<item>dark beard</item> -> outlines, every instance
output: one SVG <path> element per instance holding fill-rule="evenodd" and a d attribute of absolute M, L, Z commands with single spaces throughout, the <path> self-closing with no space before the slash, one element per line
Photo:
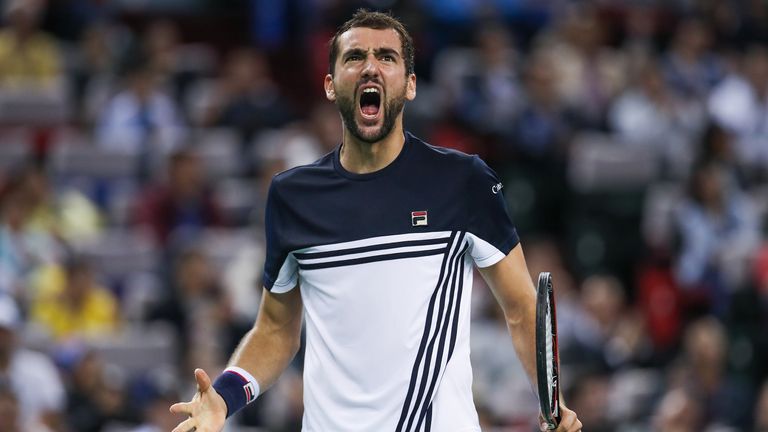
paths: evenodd
<path fill-rule="evenodd" d="M 377 133 L 370 137 L 364 137 L 355 119 L 355 110 L 358 109 L 354 100 L 346 97 L 338 96 L 336 100 L 336 104 L 341 115 L 344 125 L 357 140 L 371 144 L 380 141 L 389 135 L 394 126 L 396 118 L 404 108 L 405 98 L 405 88 L 402 93 L 391 100 L 384 103 L 384 117 L 382 125 Z"/>

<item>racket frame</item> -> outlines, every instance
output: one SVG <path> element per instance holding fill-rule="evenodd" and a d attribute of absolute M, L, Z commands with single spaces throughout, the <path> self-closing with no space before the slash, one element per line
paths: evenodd
<path fill-rule="evenodd" d="M 541 272 L 538 277 L 536 311 L 536 351 L 537 383 L 541 414 L 549 430 L 556 429 L 560 421 L 560 406 L 559 359 L 557 335 L 556 314 L 552 277 L 549 272 Z M 553 356 L 552 369 L 552 383 L 548 382 L 546 350 L 546 335 L 547 305 L 550 305 L 550 316 L 552 335 L 552 352 Z M 546 397 L 551 393 L 551 398 Z"/>

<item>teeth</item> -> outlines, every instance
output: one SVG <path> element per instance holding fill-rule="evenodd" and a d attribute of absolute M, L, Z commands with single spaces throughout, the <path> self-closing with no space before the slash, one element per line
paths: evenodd
<path fill-rule="evenodd" d="M 367 88 L 363 90 L 363 93 L 377 93 L 379 92 L 377 88 Z"/>

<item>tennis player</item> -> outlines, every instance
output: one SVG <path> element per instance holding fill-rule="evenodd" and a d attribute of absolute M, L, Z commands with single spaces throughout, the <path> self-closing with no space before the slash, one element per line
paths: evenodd
<path fill-rule="evenodd" d="M 266 208 L 267 255 L 264 271 L 264 296 L 254 328 L 242 340 L 225 371 L 213 383 L 204 370 L 195 370 L 198 391 L 190 402 L 173 404 L 170 411 L 189 415 L 172 432 L 220 432 L 225 420 L 274 383 L 299 349 L 302 318 L 306 319 L 303 431 L 310 432 L 460 432 L 481 431 L 473 401 L 469 343 L 470 305 L 473 265 L 479 267 L 503 309 L 514 346 L 531 380 L 535 380 L 535 292 L 516 232 L 508 216 L 499 179 L 478 157 L 429 145 L 403 130 L 403 105 L 416 97 L 413 41 L 402 24 L 388 14 L 360 10 L 340 28 L 330 43 L 329 70 L 324 82 L 326 97 L 337 105 L 344 125 L 343 142 L 336 150 L 316 162 L 278 174 L 272 181 Z M 562 422 L 557 431 L 580 431 L 582 426 L 574 412 L 562 406 Z"/>

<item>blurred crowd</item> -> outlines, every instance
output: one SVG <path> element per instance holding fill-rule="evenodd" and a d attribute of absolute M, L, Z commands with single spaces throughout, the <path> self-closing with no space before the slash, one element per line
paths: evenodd
<path fill-rule="evenodd" d="M 341 124 L 334 106 L 323 99 L 322 79 L 327 69 L 327 40 L 358 6 L 391 11 L 406 23 L 416 42 L 418 97 L 406 107 L 405 127 L 431 143 L 481 155 L 503 177 L 510 213 L 521 235 L 531 275 L 552 271 L 557 292 L 564 396 L 589 431 L 768 431 L 768 4 L 760 0 L 541 0 L 365 0 L 166 0 L 160 1 L 4 0 L 0 38 L 0 432 L 168 431 L 180 420 L 166 410 L 172 402 L 190 397 L 195 366 L 216 375 L 256 316 L 261 291 L 263 208 L 266 189 L 274 173 L 314 160 L 340 144 Z M 472 354 L 476 403 L 484 431 L 531 431 L 539 411 L 531 386 L 516 358 L 499 309 L 478 275 L 473 293 Z M 299 431 L 302 411 L 301 352 L 277 385 L 230 422 L 230 431 Z"/>

